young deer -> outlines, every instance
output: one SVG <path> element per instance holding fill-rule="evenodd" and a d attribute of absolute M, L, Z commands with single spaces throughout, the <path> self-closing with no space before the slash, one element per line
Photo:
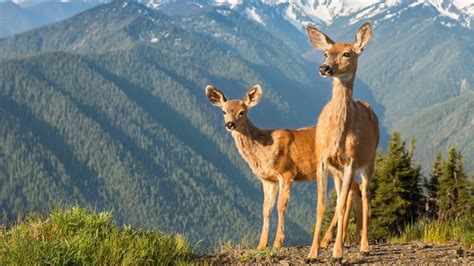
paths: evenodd
<path fill-rule="evenodd" d="M 317 259 L 319 252 L 319 235 L 325 207 L 325 199 L 328 171 L 333 176 L 338 192 L 338 197 L 336 210 L 337 218 L 337 233 L 333 251 L 333 260 L 341 262 L 343 254 L 343 241 L 345 228 L 343 221 L 346 210 L 346 200 L 350 189 L 353 183 L 356 171 L 361 173 L 362 180 L 361 185 L 363 219 L 360 251 L 366 254 L 369 250 L 367 231 L 370 205 L 369 204 L 369 182 L 374 170 L 374 164 L 377 146 L 379 141 L 378 118 L 366 102 L 353 100 L 353 88 L 358 58 L 371 39 L 372 33 L 372 25 L 367 21 L 358 30 L 354 43 L 336 43 L 318 29 L 308 26 L 307 31 L 311 43 L 317 48 L 325 52 L 326 59 L 319 69 L 322 76 L 333 77 L 333 89 L 332 98 L 324 108 L 318 119 L 316 134 L 316 153 L 318 164 L 317 170 L 318 174 L 318 195 L 317 218 L 314 237 L 308 259 Z"/>
<path fill-rule="evenodd" d="M 258 248 L 263 248 L 267 246 L 269 229 L 269 220 L 276 200 L 277 186 L 279 190 L 278 205 L 278 218 L 277 233 L 272 247 L 281 247 L 284 239 L 284 215 L 288 202 L 293 181 L 307 181 L 316 179 L 316 168 L 315 145 L 314 141 L 315 131 L 315 126 L 293 130 L 277 129 L 261 130 L 254 126 L 247 116 L 249 110 L 260 102 L 262 95 L 262 88 L 258 85 L 254 85 L 245 95 L 243 100 L 227 100 L 221 91 L 211 86 L 206 86 L 206 94 L 210 102 L 216 107 L 220 107 L 224 115 L 224 124 L 227 130 L 231 132 L 238 150 L 253 172 L 262 182 L 264 194 L 263 211 L 263 224 Z M 355 205 L 360 205 L 360 193 L 354 193 L 354 199 Z M 328 229 L 328 235 L 331 235 L 334 225 Z M 358 191 L 360 189 L 355 185 L 354 190 Z"/>

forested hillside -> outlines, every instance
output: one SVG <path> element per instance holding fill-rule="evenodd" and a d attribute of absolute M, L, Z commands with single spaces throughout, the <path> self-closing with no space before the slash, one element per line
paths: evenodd
<path fill-rule="evenodd" d="M 229 135 L 224 130 L 220 112 L 210 105 L 204 95 L 204 86 L 209 83 L 220 87 L 230 98 L 241 97 L 250 85 L 261 83 L 264 90 L 263 101 L 250 115 L 257 126 L 297 127 L 313 123 L 317 113 L 328 97 L 328 91 L 313 89 L 321 86 L 302 59 L 278 40 L 253 23 L 236 14 L 223 15 L 214 10 L 191 17 L 174 19 L 136 3 L 116 2 L 94 8 L 66 21 L 5 39 L 0 40 L 0 132 L 0 167 L 1 207 L 10 218 L 30 210 L 45 210 L 55 203 L 77 203 L 114 211 L 119 222 L 158 229 L 162 231 L 182 233 L 193 241 L 202 241 L 199 248 L 208 249 L 220 241 L 241 239 L 246 236 L 257 237 L 260 228 L 262 192 L 259 183 L 239 156 Z M 295 187 L 287 217 L 287 244 L 310 242 L 309 231 L 313 224 L 316 198 L 315 185 L 303 184 Z"/>

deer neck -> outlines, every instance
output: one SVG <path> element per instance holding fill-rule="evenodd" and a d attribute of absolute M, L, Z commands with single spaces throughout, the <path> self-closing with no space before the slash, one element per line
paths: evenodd
<path fill-rule="evenodd" d="M 249 120 L 244 127 L 232 131 L 232 135 L 234 139 L 237 148 L 239 152 L 249 164 L 259 164 L 260 158 L 259 154 L 264 153 L 265 151 L 265 147 L 270 143 L 271 137 L 269 133 L 270 131 L 258 129 Z"/>
<path fill-rule="evenodd" d="M 344 145 L 346 136 L 351 126 L 351 117 L 353 102 L 352 96 L 354 79 L 344 80 L 338 78 L 334 78 L 333 85 L 333 93 L 332 98 L 330 102 L 331 106 L 330 119 L 334 129 L 331 137 L 334 141 L 333 143 L 334 151 L 338 151 L 337 153 L 344 151 Z"/>
<path fill-rule="evenodd" d="M 333 83 L 333 92 L 331 102 L 332 108 L 332 112 L 335 117 L 339 117 L 340 119 L 345 120 L 348 116 L 351 110 L 353 98 L 353 87 L 354 79 L 352 78 L 347 80 L 336 78 L 334 78 Z"/>
<path fill-rule="evenodd" d="M 249 120 L 247 120 L 247 123 L 240 128 L 233 131 L 232 130 L 232 135 L 239 149 L 239 145 L 243 148 L 247 148 L 247 146 L 251 146 L 259 144 L 258 143 L 257 138 L 265 132 L 252 125 L 254 124 Z"/>

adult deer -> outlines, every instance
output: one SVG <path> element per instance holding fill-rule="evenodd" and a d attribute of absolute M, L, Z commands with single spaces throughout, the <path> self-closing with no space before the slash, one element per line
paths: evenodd
<path fill-rule="evenodd" d="M 255 85 L 246 92 L 243 100 L 227 100 L 223 93 L 213 86 L 206 86 L 206 94 L 210 102 L 215 106 L 221 108 L 224 116 L 224 124 L 227 130 L 231 132 L 238 150 L 253 172 L 262 182 L 264 194 L 263 211 L 263 224 L 259 243 L 257 248 L 263 248 L 267 246 L 269 229 L 269 221 L 276 199 L 277 193 L 279 189 L 278 206 L 278 218 L 277 233 L 272 247 L 280 248 L 284 240 L 284 215 L 288 202 L 293 181 L 308 181 L 316 179 L 316 169 L 315 144 L 314 140 L 315 126 L 293 130 L 281 129 L 273 129 L 263 130 L 254 126 L 247 115 L 250 109 L 260 102 L 262 95 L 262 90 L 259 85 Z M 355 185 L 354 202 L 356 206 L 360 204 L 359 188 Z M 331 235 L 334 225 L 333 223 L 326 234 Z M 361 220 L 359 211 L 357 220 Z"/>
<path fill-rule="evenodd" d="M 325 197 L 327 186 L 327 177 L 329 172 L 333 176 L 338 192 L 338 197 L 336 210 L 337 220 L 337 233 L 332 256 L 334 261 L 342 261 L 343 251 L 343 238 L 345 227 L 342 222 L 346 211 L 346 200 L 356 172 L 360 172 L 362 181 L 360 186 L 362 197 L 362 230 L 360 246 L 360 252 L 369 253 L 368 234 L 367 230 L 370 206 L 369 201 L 369 182 L 374 170 L 374 164 L 379 137 L 378 119 L 367 103 L 353 100 L 353 88 L 358 59 L 364 49 L 370 41 L 372 34 L 372 27 L 370 22 L 365 22 L 358 31 L 354 43 L 336 43 L 329 37 L 318 29 L 307 25 L 307 32 L 311 43 L 317 48 L 323 51 L 326 57 L 325 61 L 319 68 L 321 75 L 327 77 L 333 77 L 333 90 L 331 99 L 324 108 L 318 119 L 316 133 L 316 153 L 318 164 L 317 170 L 318 180 L 318 190 L 317 219 L 313 241 L 308 258 L 315 259 L 319 256 L 319 237 L 325 206 Z"/>

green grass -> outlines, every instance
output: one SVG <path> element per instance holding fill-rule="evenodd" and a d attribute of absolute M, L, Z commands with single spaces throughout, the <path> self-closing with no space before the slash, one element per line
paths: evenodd
<path fill-rule="evenodd" d="M 256 259 L 263 259 L 270 260 L 277 257 L 279 253 L 277 249 L 269 248 L 259 250 L 255 249 L 251 250 L 248 250 L 242 253 L 241 255 L 237 256 L 237 259 L 241 261 L 250 261 Z"/>
<path fill-rule="evenodd" d="M 230 253 L 235 252 L 241 250 L 249 250 L 255 247 L 255 237 L 250 235 L 246 235 L 242 240 L 238 241 L 227 240 L 225 241 L 220 241 L 214 251 L 216 253 Z"/>
<path fill-rule="evenodd" d="M 31 215 L 9 230 L 0 231 L 0 261 L 5 264 L 23 265 L 52 264 L 73 264 L 116 265 L 120 264 L 127 265 L 135 265 L 152 264 L 156 265 L 179 264 L 185 261 L 192 252 L 188 241 L 178 234 L 168 235 L 152 230 L 133 229 L 127 226 L 121 230 L 115 223 L 110 212 L 97 213 L 80 207 L 73 207 L 68 209 L 55 209 L 48 216 L 43 218 Z"/>
<path fill-rule="evenodd" d="M 224 241 L 226 242 L 221 242 L 217 249 L 216 248 L 215 253 L 219 254 L 223 254 L 225 253 L 229 254 L 239 261 L 246 262 L 254 260 L 260 260 L 264 259 L 270 261 L 275 258 L 279 255 L 278 249 L 270 248 L 270 247 L 262 249 L 255 249 L 255 239 L 250 235 L 246 235 L 242 240 L 238 242 L 234 242 L 230 240 Z"/>
<path fill-rule="evenodd" d="M 474 249 L 474 215 L 467 215 L 456 220 L 446 221 L 435 220 L 433 221 L 419 221 L 418 223 L 407 226 L 400 236 L 392 238 L 388 241 L 394 243 L 398 243 L 418 240 L 427 242 L 436 243 L 456 242 L 465 247 L 470 249 Z"/>

